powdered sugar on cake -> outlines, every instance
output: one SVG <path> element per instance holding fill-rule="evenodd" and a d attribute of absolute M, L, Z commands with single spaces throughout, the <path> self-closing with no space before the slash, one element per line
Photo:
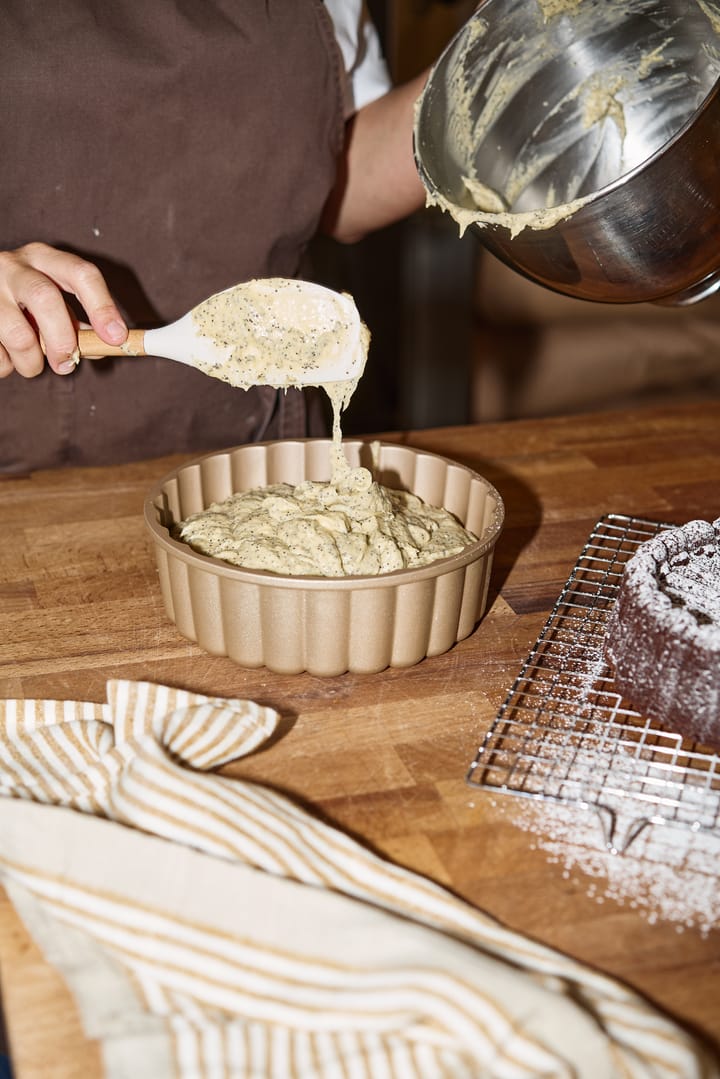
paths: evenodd
<path fill-rule="evenodd" d="M 658 566 L 658 589 L 669 597 L 673 605 L 682 607 L 695 617 L 699 624 L 713 626 L 720 647 L 720 547 L 717 542 L 720 532 L 720 520 L 714 527 L 703 521 L 695 521 L 684 527 L 688 547 Z"/>
<path fill-rule="evenodd" d="M 626 566 L 622 586 L 624 593 L 633 592 L 637 606 L 643 607 L 648 618 L 661 622 L 667 631 L 705 638 L 705 645 L 712 645 L 720 651 L 720 519 L 713 524 L 698 519 L 676 529 L 669 530 L 643 544 Z M 623 598 L 621 593 L 618 618 L 622 615 Z"/>
<path fill-rule="evenodd" d="M 605 657 L 613 664 L 616 689 L 643 715 L 662 726 L 698 743 L 720 744 L 720 518 L 713 523 L 696 521 L 665 531 L 643 544 L 625 566 L 616 603 L 609 617 L 605 642 Z"/>

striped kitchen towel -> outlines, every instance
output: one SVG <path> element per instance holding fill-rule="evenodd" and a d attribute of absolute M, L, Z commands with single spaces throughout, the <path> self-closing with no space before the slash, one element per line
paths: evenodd
<path fill-rule="evenodd" d="M 32 936 L 68 982 L 89 1038 L 98 1040 L 107 1079 L 466 1079 L 536 1079 L 540 1077 L 719 1077 L 718 1063 L 687 1033 L 619 983 L 507 929 L 433 882 L 383 860 L 268 787 L 215 774 L 211 770 L 258 747 L 276 728 L 277 713 L 247 701 L 211 698 L 147 682 L 109 681 L 106 704 L 33 700 L 0 702 L 0 856 L 0 878 Z"/>

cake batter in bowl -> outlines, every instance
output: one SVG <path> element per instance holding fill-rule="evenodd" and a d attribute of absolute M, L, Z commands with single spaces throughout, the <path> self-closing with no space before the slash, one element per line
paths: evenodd
<path fill-rule="evenodd" d="M 720 13 L 719 0 L 484 0 L 435 64 L 416 111 L 415 146 L 417 165 L 431 202 L 454 216 L 462 232 L 472 226 L 485 246 L 514 269 L 540 284 L 578 298 L 608 302 L 656 301 L 676 304 L 693 302 L 720 288 Z"/>

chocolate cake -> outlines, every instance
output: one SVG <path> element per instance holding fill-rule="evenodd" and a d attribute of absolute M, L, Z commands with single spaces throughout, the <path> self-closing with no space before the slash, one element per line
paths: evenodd
<path fill-rule="evenodd" d="M 604 648 L 606 658 L 614 665 L 616 690 L 639 712 L 650 720 L 693 741 L 720 747 L 720 518 L 713 523 L 700 520 L 666 530 L 642 544 L 625 567 L 616 603 L 609 617 Z"/>

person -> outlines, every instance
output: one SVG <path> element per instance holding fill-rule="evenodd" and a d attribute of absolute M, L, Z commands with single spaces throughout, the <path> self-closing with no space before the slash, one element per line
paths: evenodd
<path fill-rule="evenodd" d="M 424 76 L 392 88 L 374 27 L 361 0 L 240 3 L 236 0 L 150 0 L 141 6 L 129 0 L 65 0 L 64 4 L 8 0 L 0 7 L 0 50 L 5 107 L 0 114 L 3 209 L 0 244 L 0 472 L 13 475 L 46 466 L 105 464 L 186 451 L 204 451 L 248 441 L 325 433 L 325 417 L 305 390 L 236 389 L 168 359 L 118 357 L 74 362 L 78 324 L 90 324 L 108 345 L 123 343 L 129 326 L 167 325 L 212 294 L 241 281 L 264 276 L 296 277 L 307 243 L 320 231 L 348 244 L 415 211 L 425 200 L 412 155 L 412 116 Z"/>

